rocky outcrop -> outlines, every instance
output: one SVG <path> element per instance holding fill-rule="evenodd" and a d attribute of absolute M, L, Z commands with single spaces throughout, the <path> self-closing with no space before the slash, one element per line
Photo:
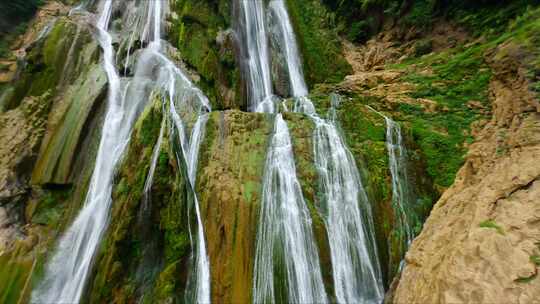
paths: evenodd
<path fill-rule="evenodd" d="M 406 257 L 406 264 L 393 303 L 536 303 L 540 297 L 540 232 L 540 161 L 540 100 L 529 88 L 525 66 L 531 54 L 524 48 L 510 40 L 496 48 L 487 55 L 487 60 L 494 72 L 489 89 L 493 112 L 492 120 L 476 123 L 474 130 L 475 141 L 469 148 L 465 163 L 457 175 L 456 182 L 443 195 L 434 208 L 422 232 L 414 242 Z"/>

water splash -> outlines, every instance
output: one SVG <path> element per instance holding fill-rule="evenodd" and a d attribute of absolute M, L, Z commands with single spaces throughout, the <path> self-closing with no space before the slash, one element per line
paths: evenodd
<path fill-rule="evenodd" d="M 257 245 L 255 259 L 253 293 L 253 303 L 276 303 L 276 293 L 284 292 L 274 288 L 278 276 L 277 272 L 286 273 L 287 287 L 287 298 L 280 298 L 281 301 L 292 303 L 327 303 L 327 298 L 321 274 L 317 249 L 314 239 L 309 211 L 303 198 L 302 191 L 296 175 L 296 171 L 288 127 L 280 114 L 276 114 L 274 130 L 266 160 L 261 208 L 257 238 Z M 276 257 L 283 261 L 284 265 L 275 262 Z"/>

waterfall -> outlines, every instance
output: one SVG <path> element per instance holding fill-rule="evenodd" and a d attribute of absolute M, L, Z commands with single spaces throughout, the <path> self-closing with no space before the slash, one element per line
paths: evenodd
<path fill-rule="evenodd" d="M 398 210 L 398 224 L 401 231 L 406 235 L 403 239 L 405 244 L 404 252 L 410 245 L 414 238 L 414 231 L 412 225 L 412 220 L 408 218 L 408 204 L 410 201 L 411 196 L 407 175 L 407 153 L 404 145 L 400 126 L 390 118 L 385 116 L 386 126 L 387 124 L 386 139 L 386 144 L 389 156 L 389 162 L 392 179 L 392 200 L 394 208 Z"/>
<path fill-rule="evenodd" d="M 323 201 L 322 214 L 325 221 L 330 246 L 335 295 L 337 302 L 342 303 L 380 303 L 384 295 L 381 272 L 377 255 L 373 223 L 370 204 L 359 175 L 354 158 L 346 146 L 339 132 L 333 119 L 328 120 L 322 119 L 318 116 L 312 103 L 307 96 L 308 90 L 303 77 L 300 58 L 293 30 L 283 0 L 271 0 L 269 6 L 271 13 L 275 14 L 287 63 L 287 67 L 292 94 L 295 99 L 294 111 L 308 114 L 315 123 L 314 140 L 314 148 L 315 160 L 323 195 Z M 334 107 L 338 104 L 334 100 L 331 112 L 335 111 Z"/>
<path fill-rule="evenodd" d="M 128 144 L 134 123 L 148 102 L 154 90 L 168 96 L 170 101 L 170 113 L 177 127 L 181 126 L 179 134 L 181 138 L 182 156 L 188 165 L 191 174 L 188 181 L 193 190 L 195 178 L 196 157 L 187 155 L 197 154 L 207 116 L 203 112 L 210 111 L 208 99 L 189 80 L 183 72 L 179 69 L 161 52 L 161 24 L 169 1 L 130 2 L 130 5 L 141 4 L 145 7 L 137 8 L 137 15 L 134 19 L 141 21 L 143 14 L 146 18 L 143 31 L 136 25 L 132 30 L 132 35 L 140 35 L 141 41 L 151 41 L 137 58 L 134 77 L 127 79 L 120 79 L 115 64 L 115 56 L 111 34 L 107 31 L 113 14 L 113 0 L 103 0 L 100 5 L 101 13 L 96 23 L 98 41 L 103 51 L 103 65 L 109 81 L 109 90 L 107 100 L 107 109 L 94 170 L 83 207 L 73 223 L 61 238 L 53 255 L 47 265 L 44 278 L 33 292 L 31 301 L 35 303 L 78 303 L 85 287 L 96 251 L 108 224 L 110 208 L 112 203 L 111 195 L 115 170 Z M 201 217 L 196 195 L 194 195 L 197 220 L 197 252 L 196 281 L 197 295 L 196 302 L 210 303 L 210 289 L 209 266 L 205 243 Z M 181 116 L 186 117 L 194 113 L 202 119 L 194 129 L 191 142 L 188 146 Z M 153 172 L 152 167 L 145 185 L 145 192 L 149 191 Z M 155 146 L 151 164 L 154 169 L 159 148 Z"/>
<path fill-rule="evenodd" d="M 396 227 L 399 232 L 400 244 L 402 247 L 401 252 L 405 253 L 412 242 L 415 236 L 413 224 L 415 221 L 410 217 L 413 213 L 410 204 L 413 200 L 413 196 L 410 188 L 407 171 L 407 151 L 403 143 L 403 138 L 400 125 L 387 116 L 369 106 L 366 106 L 371 110 L 384 118 L 386 126 L 386 145 L 388 153 L 389 164 L 392 181 L 392 206 L 396 214 Z M 402 262 L 400 268 L 404 265 Z"/>
<path fill-rule="evenodd" d="M 189 289 L 186 298 L 188 302 L 205 303 L 210 303 L 210 269 L 208 256 L 206 250 L 203 225 L 201 215 L 199 204 L 196 194 L 194 194 L 194 203 L 198 226 L 197 227 L 197 237 L 198 242 L 197 247 L 197 253 L 195 259 L 196 266 L 195 277 L 191 276 L 189 280 L 196 280 L 194 297 L 189 295 Z M 187 160 L 188 170 L 188 176 L 194 190 L 195 187 L 196 175 L 199 151 L 201 142 L 204 135 L 206 123 L 208 119 L 208 114 L 201 114 L 198 118 L 191 135 Z"/>
<path fill-rule="evenodd" d="M 280 32 L 281 44 L 283 48 L 282 52 L 284 53 L 287 65 L 292 95 L 297 97 L 300 96 L 305 96 L 309 93 L 304 79 L 300 57 L 293 29 L 283 0 L 271 0 L 269 4 L 269 9 L 270 13 L 274 14 L 277 22 L 278 30 Z"/>
<path fill-rule="evenodd" d="M 208 113 L 211 109 L 208 99 L 201 91 L 192 84 L 184 73 L 179 69 L 167 58 L 163 55 L 155 51 L 156 57 L 160 60 L 163 67 L 160 82 L 169 97 L 169 114 L 177 133 L 181 151 L 181 155 L 177 155 L 177 159 L 178 163 L 182 163 L 182 159 L 185 161 L 188 173 L 188 181 L 191 188 L 197 223 L 196 244 L 194 244 L 191 228 L 189 230 L 192 247 L 197 247 L 193 257 L 195 267 L 189 277 L 189 281 L 188 286 L 194 286 L 195 293 L 189 287 L 186 291 L 186 302 L 210 303 L 210 278 L 209 259 L 207 254 L 203 223 L 198 200 L 195 190 L 195 186 L 197 165 L 199 148 L 204 135 L 205 127 L 208 117 Z M 186 128 L 185 124 L 178 109 L 186 109 L 191 108 L 191 113 L 197 114 L 197 120 L 192 131 L 191 138 L 188 140 Z M 182 115 L 187 116 L 189 112 Z M 179 100 L 182 104 L 177 104 Z M 179 93 L 177 88 L 181 89 Z"/>
<path fill-rule="evenodd" d="M 276 297 L 282 296 L 279 301 L 295 303 L 326 303 L 327 298 L 319 263 L 319 259 L 311 225 L 311 218 L 302 195 L 302 191 L 297 180 L 291 141 L 287 125 L 280 114 L 275 114 L 274 131 L 266 158 L 263 191 L 257 236 L 257 244 L 254 271 L 253 294 L 253 303 L 276 302 Z M 241 63 L 247 82 L 249 103 L 251 111 L 276 113 L 275 98 L 272 92 L 268 40 L 266 29 L 264 4 L 262 0 L 249 1 L 237 0 L 235 3 L 239 12 L 237 32 L 239 36 L 243 51 Z M 275 290 L 274 284 L 278 284 L 275 271 L 286 273 L 287 291 Z M 273 259 L 278 255 L 284 263 L 278 263 Z M 277 295 L 276 292 L 284 292 L 288 295 Z"/>
<path fill-rule="evenodd" d="M 281 115 L 277 114 L 275 120 L 274 130 L 266 160 L 263 187 L 263 192 L 257 239 L 253 293 L 253 303 L 272 303 L 276 302 L 274 286 L 276 278 L 276 271 L 286 272 L 288 298 L 281 301 L 292 303 L 325 303 L 327 298 L 320 270 L 319 259 L 311 225 L 310 215 L 303 197 L 301 188 L 297 178 L 289 132 L 286 124 Z M 280 257 L 284 262 L 285 269 L 278 269 L 281 265 L 275 265 L 275 257 Z"/>
<path fill-rule="evenodd" d="M 372 216 L 368 198 L 359 175 L 354 158 L 346 146 L 335 125 L 333 120 L 324 120 L 314 116 L 313 119 L 316 124 L 314 139 L 314 148 L 315 160 L 319 175 L 320 186 L 322 187 L 323 199 L 322 213 L 325 220 L 330 246 L 335 295 L 338 303 L 380 303 L 384 295 L 373 230 Z"/>
<path fill-rule="evenodd" d="M 248 98 L 249 110 L 259 112 L 275 112 L 272 90 L 272 83 L 271 79 L 269 54 L 268 39 L 266 32 L 264 5 L 263 0 L 237 0 L 239 15 L 237 18 L 238 27 L 236 31 L 240 39 L 241 49 L 241 67 L 247 82 Z"/>
<path fill-rule="evenodd" d="M 112 9 L 112 0 L 104 1 L 101 15 L 96 25 L 98 32 L 98 40 L 103 50 L 104 56 L 104 67 L 109 81 L 108 104 L 94 170 L 83 207 L 73 223 L 60 239 L 54 255 L 47 265 L 44 279 L 32 293 L 32 302 L 39 303 L 78 303 L 80 299 L 89 274 L 91 265 L 102 236 L 107 226 L 110 207 L 112 202 L 111 195 L 115 168 L 127 145 L 134 122 L 147 100 L 133 96 L 130 102 L 124 102 L 121 92 L 121 82 L 114 65 L 114 53 L 111 36 L 107 31 Z"/>

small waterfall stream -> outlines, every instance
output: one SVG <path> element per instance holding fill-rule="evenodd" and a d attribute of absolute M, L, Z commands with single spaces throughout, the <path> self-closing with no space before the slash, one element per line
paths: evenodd
<path fill-rule="evenodd" d="M 392 201 L 395 208 L 400 211 L 398 218 L 400 230 L 404 233 L 403 239 L 407 249 L 414 239 L 414 232 L 412 222 L 408 217 L 409 211 L 408 205 L 410 202 L 410 188 L 407 177 L 407 153 L 403 141 L 400 125 L 388 117 L 384 116 L 387 126 L 386 141 L 389 157 L 389 162 L 392 179 Z"/>
<path fill-rule="evenodd" d="M 407 151 L 403 142 L 403 138 L 401 128 L 399 124 L 387 116 L 369 106 L 366 106 L 372 111 L 384 118 L 386 126 L 386 145 L 388 152 L 389 165 L 392 179 L 392 204 L 393 208 L 396 213 L 396 228 L 399 233 L 399 237 L 401 248 L 400 252 L 404 252 L 408 249 L 415 237 L 414 226 L 415 221 L 411 216 L 413 213 L 410 205 L 413 200 L 413 195 L 411 191 L 411 187 L 409 183 L 407 171 Z M 399 267 L 403 267 L 403 261 Z"/>
<path fill-rule="evenodd" d="M 189 230 L 192 247 L 196 248 L 193 255 L 194 266 L 189 277 L 188 288 L 186 291 L 186 301 L 195 303 L 210 303 L 210 268 L 208 254 L 207 255 L 203 223 L 199 204 L 195 189 L 196 174 L 199 148 L 204 135 L 205 127 L 208 117 L 207 112 L 212 111 L 208 100 L 201 91 L 192 84 L 182 71 L 175 66 L 172 62 L 163 55 L 156 52 L 155 55 L 161 61 L 163 72 L 162 78 L 163 88 L 169 97 L 169 114 L 177 133 L 181 151 L 181 155 L 177 155 L 177 163 L 183 163 L 185 161 L 188 173 L 188 179 L 192 193 L 197 225 L 196 232 L 196 245 L 194 239 L 191 229 Z M 192 114 L 196 114 L 197 120 L 192 131 L 190 140 L 188 137 L 185 124 L 178 109 L 192 108 Z M 179 93 L 177 88 L 181 88 Z M 180 106 L 178 100 L 182 103 Z M 190 213 L 188 210 L 188 217 Z"/>

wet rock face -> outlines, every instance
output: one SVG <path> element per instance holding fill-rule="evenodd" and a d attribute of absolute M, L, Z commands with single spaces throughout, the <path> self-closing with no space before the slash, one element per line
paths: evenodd
<path fill-rule="evenodd" d="M 540 206 L 538 202 L 540 191 L 540 110 L 538 97 L 528 90 L 528 82 L 523 74 L 522 63 L 526 53 L 516 45 L 509 43 L 495 48 L 487 59 L 494 72 L 490 85 L 490 100 L 494 109 L 491 121 L 476 125 L 475 136 L 476 142 L 471 145 L 464 165 L 459 172 L 455 184 L 445 192 L 433 210 L 422 233 L 415 241 L 406 258 L 406 264 L 393 303 L 531 303 L 540 298 L 540 280 L 537 276 L 540 269 Z"/>
<path fill-rule="evenodd" d="M 206 136 L 201 148 L 197 187 L 205 226 L 212 281 L 212 300 L 216 302 L 244 303 L 250 302 L 253 270 L 253 258 L 255 254 L 255 239 L 262 187 L 262 182 L 267 145 L 272 129 L 272 121 L 268 115 L 235 111 L 211 113 L 206 129 Z"/>
<path fill-rule="evenodd" d="M 18 71 L 12 82 L 5 84 L 0 103 L 4 106 L 0 114 L 0 269 L 0 280 L 6 283 L 0 291 L 0 301 L 24 301 L 30 288 L 25 284 L 31 276 L 38 252 L 42 253 L 62 228 L 62 221 L 68 219 L 74 205 L 65 204 L 72 192 L 66 184 L 76 181 L 70 177 L 76 177 L 81 186 L 73 192 L 74 200 L 81 201 L 79 192 L 84 192 L 86 180 L 77 178 L 88 171 L 81 163 L 93 164 L 93 148 L 82 147 L 83 142 L 91 143 L 97 136 L 87 121 L 97 121 L 102 113 L 98 110 L 100 97 L 105 85 L 103 71 L 95 67 L 100 55 L 89 26 L 82 16 L 58 17 L 59 14 L 67 14 L 67 7 L 61 6 L 56 10 L 54 5 L 46 5 L 36 16 L 27 33 L 20 38 L 20 48 L 16 53 L 20 57 Z M 33 183 L 32 175 L 37 163 L 41 163 L 40 169 L 49 172 Z M 71 175 L 71 169 L 78 163 L 77 174 Z M 44 190 L 53 183 L 60 186 Z M 48 149 L 55 150 L 52 157 Z M 44 170 L 48 165 L 51 170 Z"/>

